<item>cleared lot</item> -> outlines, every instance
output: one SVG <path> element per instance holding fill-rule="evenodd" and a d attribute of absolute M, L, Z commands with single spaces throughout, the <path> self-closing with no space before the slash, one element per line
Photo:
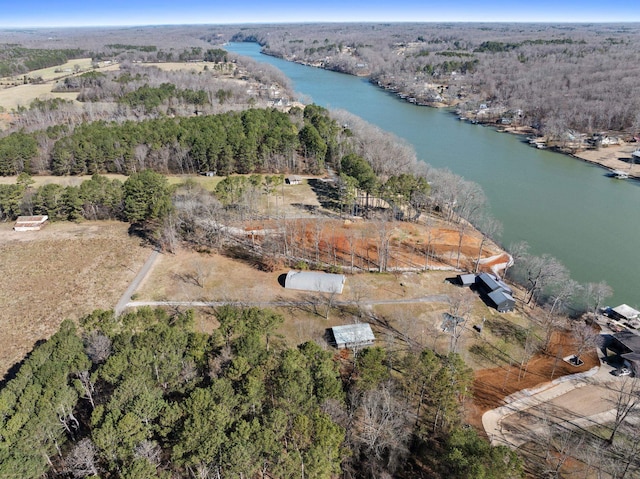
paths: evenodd
<path fill-rule="evenodd" d="M 0 322 L 0 378 L 15 363 L 31 350 L 37 341 L 47 338 L 56 331 L 60 323 L 66 318 L 76 319 L 96 309 L 112 309 L 150 252 L 148 248 L 141 246 L 139 239 L 127 236 L 128 224 L 116 222 L 85 222 L 80 224 L 70 223 L 54 223 L 39 232 L 14 232 L 10 223 L 0 224 Z"/>

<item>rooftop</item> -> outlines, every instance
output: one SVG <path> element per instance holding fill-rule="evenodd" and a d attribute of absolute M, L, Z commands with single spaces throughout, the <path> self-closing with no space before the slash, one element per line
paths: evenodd
<path fill-rule="evenodd" d="M 346 345 L 346 346 L 353 345 L 373 344 L 375 337 L 369 324 L 365 323 L 360 323 L 354 324 L 333 327 L 332 330 L 337 346 Z"/>
<path fill-rule="evenodd" d="M 341 294 L 346 280 L 345 275 L 310 271 L 292 271 L 287 272 L 285 283 L 285 288 L 290 289 L 321 292 Z"/>
<path fill-rule="evenodd" d="M 640 312 L 631 307 L 626 304 L 623 304 L 611 309 L 620 316 L 621 316 L 627 319 L 634 319 L 640 316 Z"/>

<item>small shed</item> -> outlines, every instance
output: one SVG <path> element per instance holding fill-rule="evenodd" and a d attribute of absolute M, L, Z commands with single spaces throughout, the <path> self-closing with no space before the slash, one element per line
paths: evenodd
<path fill-rule="evenodd" d="M 285 179 L 286 184 L 293 185 L 297 185 L 301 183 L 302 182 L 302 178 L 300 176 L 294 175 L 290 175 L 292 176 L 287 176 Z"/>
<path fill-rule="evenodd" d="M 320 292 L 341 294 L 346 280 L 345 275 L 319 272 L 297 271 L 292 270 L 287 273 L 285 281 L 285 288 L 299 290 Z"/>
<path fill-rule="evenodd" d="M 446 312 L 442 314 L 443 320 L 441 326 L 443 332 L 453 332 L 459 324 L 464 323 L 466 320 L 462 317 L 456 316 Z"/>
<path fill-rule="evenodd" d="M 640 149 L 639 149 L 632 152 L 631 157 L 634 162 L 640 162 Z"/>
<path fill-rule="evenodd" d="M 507 312 L 512 311 L 515 307 L 515 301 L 513 297 L 508 293 L 503 290 L 499 289 L 488 294 L 487 296 L 494 305 L 496 309 L 500 312 Z"/>
<path fill-rule="evenodd" d="M 341 349 L 366 346 L 374 344 L 375 338 L 373 333 L 369 324 L 365 323 L 359 323 L 350 325 L 336 326 L 331 328 L 334 343 L 337 348 Z"/>
<path fill-rule="evenodd" d="M 17 219 L 13 229 L 16 231 L 38 231 L 47 223 L 48 219 L 48 215 L 39 215 L 37 216 L 19 216 Z"/>

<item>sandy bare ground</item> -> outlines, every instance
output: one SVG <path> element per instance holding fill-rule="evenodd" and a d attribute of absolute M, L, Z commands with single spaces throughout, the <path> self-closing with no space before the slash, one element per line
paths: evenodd
<path fill-rule="evenodd" d="M 636 143 L 625 143 L 627 144 L 604 147 L 597 150 L 586 150 L 573 155 L 579 158 L 592 163 L 597 164 L 612 170 L 620 170 L 626 172 L 630 175 L 640 177 L 640 164 L 631 163 L 631 153 L 640 149 L 640 144 Z"/>

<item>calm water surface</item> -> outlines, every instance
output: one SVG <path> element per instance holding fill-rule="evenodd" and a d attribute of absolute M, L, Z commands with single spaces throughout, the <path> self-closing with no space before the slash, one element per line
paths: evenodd
<path fill-rule="evenodd" d="M 614 306 L 623 302 L 638 308 L 640 301 L 638 282 L 640 278 L 640 182 L 615 180 L 605 176 L 605 170 L 566 156 L 529 147 L 517 136 L 497 132 L 492 129 L 459 121 L 450 112 L 410 104 L 372 85 L 365 79 L 305 66 L 260 54 L 260 47 L 254 43 L 232 43 L 227 45 L 228 50 L 277 67 L 289 77 L 301 98 L 332 109 L 344 109 L 406 140 L 414 146 L 419 159 L 439 168 L 446 168 L 481 185 L 489 200 L 491 212 L 503 225 L 502 244 L 508 245 L 521 240 L 527 240 L 533 254 L 547 253 L 563 262 L 570 270 L 573 278 L 582 283 L 605 280 L 614 290 L 615 296 L 608 301 Z"/>

